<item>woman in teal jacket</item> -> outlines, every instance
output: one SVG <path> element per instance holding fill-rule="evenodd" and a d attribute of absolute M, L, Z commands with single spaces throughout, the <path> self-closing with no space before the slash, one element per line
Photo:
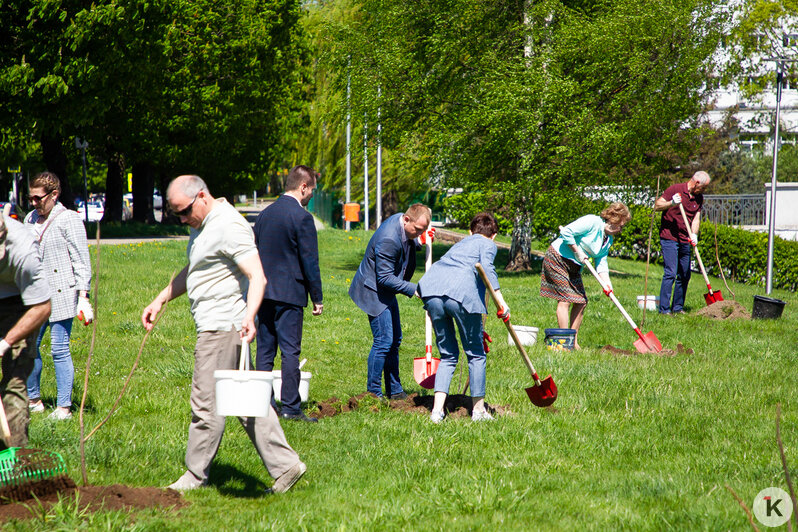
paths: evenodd
<path fill-rule="evenodd" d="M 582 263 L 592 257 L 596 269 L 606 285 L 611 289 L 607 259 L 609 249 L 613 242 L 613 237 L 619 234 L 631 217 L 629 209 L 623 203 L 612 203 L 600 213 L 600 216 L 586 215 L 561 228 L 560 236 L 553 242 L 546 252 L 542 270 L 540 295 L 558 300 L 556 314 L 559 328 L 571 328 L 577 331 L 574 348 L 579 350 L 578 333 L 587 303 L 587 299 L 581 276 Z"/>

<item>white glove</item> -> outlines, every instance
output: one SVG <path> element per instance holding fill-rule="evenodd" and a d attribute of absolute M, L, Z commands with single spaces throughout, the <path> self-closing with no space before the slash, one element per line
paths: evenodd
<path fill-rule="evenodd" d="M 79 297 L 77 305 L 77 315 L 78 319 L 84 323 L 84 325 L 88 325 L 93 321 L 94 315 L 91 305 L 88 298 L 83 297 Z"/>
<path fill-rule="evenodd" d="M 575 256 L 578 261 L 583 264 L 589 260 L 589 259 L 586 253 L 580 249 L 577 249 L 576 253 L 575 251 Z"/>
<path fill-rule="evenodd" d="M 680 194 L 678 193 L 677 193 L 673 195 L 672 200 L 673 204 L 676 205 L 682 203 L 682 199 Z"/>
<path fill-rule="evenodd" d="M 0 342 L 0 357 L 1 357 L 7 353 L 11 348 L 11 347 L 5 339 L 4 337 Z"/>
<path fill-rule="evenodd" d="M 692 246 L 697 246 L 698 242 L 698 235 L 694 233 L 690 232 L 689 233 L 689 240 Z"/>

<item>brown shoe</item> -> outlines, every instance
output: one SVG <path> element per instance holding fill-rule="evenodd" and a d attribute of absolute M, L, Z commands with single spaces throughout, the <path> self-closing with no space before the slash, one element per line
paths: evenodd
<path fill-rule="evenodd" d="M 306 471 L 307 468 L 305 464 L 300 461 L 299 462 L 277 478 L 270 490 L 275 493 L 283 493 L 288 491 L 302 476 Z"/>

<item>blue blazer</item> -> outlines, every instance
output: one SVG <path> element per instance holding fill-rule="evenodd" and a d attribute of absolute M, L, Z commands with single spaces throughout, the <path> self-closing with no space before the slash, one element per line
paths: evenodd
<path fill-rule="evenodd" d="M 408 281 L 412 278 L 416 266 L 415 253 L 418 248 L 415 240 L 408 240 L 401 221 L 404 213 L 397 213 L 383 222 L 370 239 L 363 258 L 349 288 L 349 295 L 358 307 L 370 316 L 376 316 L 383 312 L 389 305 L 396 303 L 396 294 L 400 293 L 412 298 L 416 290 L 416 284 Z"/>
<path fill-rule="evenodd" d="M 318 240 L 313 217 L 291 196 L 283 195 L 258 215 L 254 228 L 255 240 L 267 282 L 264 299 L 305 307 L 309 297 L 315 303 L 322 303 L 323 297 L 318 255 Z"/>
<path fill-rule="evenodd" d="M 423 275 L 418 284 L 419 291 L 423 299 L 435 296 L 445 296 L 460 302 L 468 313 L 487 313 L 485 302 L 485 294 L 486 288 L 475 268 L 477 261 L 482 265 L 494 290 L 500 289 L 497 275 L 493 264 L 498 248 L 492 240 L 476 233 L 457 243 Z"/>

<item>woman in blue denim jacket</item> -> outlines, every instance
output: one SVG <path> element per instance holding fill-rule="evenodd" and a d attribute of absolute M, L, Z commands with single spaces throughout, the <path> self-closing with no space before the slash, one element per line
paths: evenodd
<path fill-rule="evenodd" d="M 434 403 L 430 418 L 436 424 L 444 419 L 444 405 L 459 356 L 455 327 L 459 328 L 461 342 L 468 361 L 472 399 L 472 420 L 477 421 L 493 419 L 485 407 L 486 357 L 483 342 L 483 328 L 482 315 L 486 313 L 485 294 L 486 289 L 475 268 L 475 263 L 481 263 L 502 304 L 504 316 L 509 316 L 509 309 L 501 295 L 498 279 L 493 263 L 497 250 L 494 240 L 499 228 L 493 216 L 487 213 L 478 213 L 472 220 L 470 226 L 470 236 L 457 243 L 425 273 L 418 283 L 418 290 L 431 319 L 441 360 L 435 378 L 435 389 Z"/>

